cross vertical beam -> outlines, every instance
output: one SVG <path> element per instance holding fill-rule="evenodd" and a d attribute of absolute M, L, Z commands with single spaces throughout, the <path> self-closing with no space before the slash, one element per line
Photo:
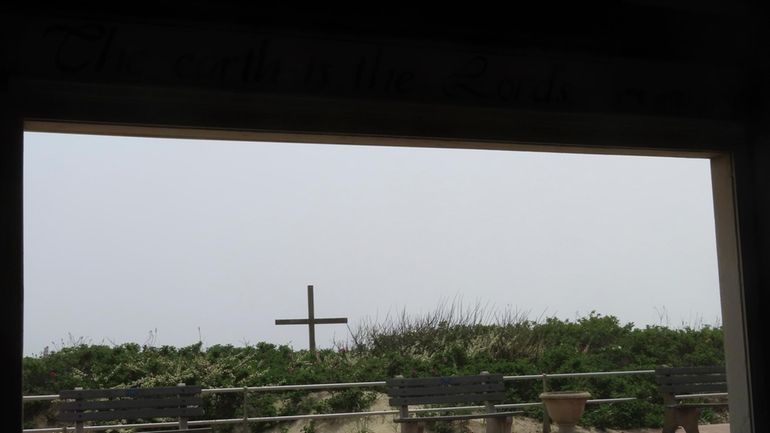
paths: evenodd
<path fill-rule="evenodd" d="M 315 328 L 315 324 L 344 324 L 348 322 L 348 318 L 315 318 L 314 305 L 314 298 L 313 285 L 308 285 L 307 289 L 308 301 L 308 315 L 307 319 L 275 319 L 275 325 L 308 325 L 309 339 L 309 349 L 312 353 L 316 353 Z"/>
<path fill-rule="evenodd" d="M 314 290 L 313 285 L 307 285 L 308 309 L 308 321 L 309 343 L 309 347 L 311 352 L 316 352 L 315 329 L 314 304 Z"/>

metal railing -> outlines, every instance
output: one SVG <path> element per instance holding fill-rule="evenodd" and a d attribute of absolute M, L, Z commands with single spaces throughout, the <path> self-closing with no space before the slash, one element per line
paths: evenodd
<path fill-rule="evenodd" d="M 188 421 L 189 427 L 237 424 L 246 424 L 260 422 L 332 419 L 339 418 L 351 418 L 399 414 L 398 410 L 313 414 L 258 417 L 249 417 L 246 396 L 250 393 L 291 391 L 302 390 L 322 390 L 385 387 L 386 381 L 331 383 L 323 384 L 283 385 L 203 389 L 201 395 L 243 393 L 243 416 L 239 418 Z M 530 375 L 504 376 L 503 381 L 541 380 L 543 392 L 548 391 L 548 380 L 556 379 L 655 374 L 653 370 L 634 370 L 627 371 L 540 374 Z M 117 428 L 153 428 L 178 426 L 178 422 L 165 422 L 85 426 L 85 431 L 98 431 Z M 409 413 L 479 409 L 485 406 L 464 406 L 459 407 L 411 409 Z M 55 433 L 72 431 L 73 427 L 52 427 L 36 429 L 24 429 L 23 433 Z M 494 405 L 498 409 L 511 409 L 542 406 L 542 401 Z M 602 404 L 637 400 L 634 396 L 604 399 L 589 399 L 586 404 Z M 52 401 L 61 398 L 58 394 L 23 396 L 23 402 L 44 401 Z M 676 396 L 679 398 L 714 397 L 727 396 L 725 393 Z M 544 410 L 543 431 L 546 433 L 550 432 L 550 422 Z"/>

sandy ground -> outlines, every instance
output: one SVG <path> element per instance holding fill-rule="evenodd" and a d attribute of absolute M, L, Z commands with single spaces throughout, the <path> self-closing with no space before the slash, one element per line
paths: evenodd
<path fill-rule="evenodd" d="M 357 420 L 333 421 L 316 421 L 314 429 L 318 433 L 398 433 L 399 426 L 382 417 L 370 417 Z M 512 433 L 542 433 L 542 424 L 529 418 L 514 418 Z M 576 429 L 577 433 L 660 433 L 660 429 L 633 429 L 615 430 L 611 429 L 603 430 L 588 428 L 582 428 L 578 426 Z M 729 424 L 699 425 L 700 433 L 729 433 Z M 270 433 L 305 433 L 307 422 L 299 421 L 290 426 L 288 430 L 274 429 Z M 468 426 L 473 433 L 484 433 L 483 423 L 474 421 Z M 684 429 L 679 428 L 676 433 L 684 433 Z M 558 428 L 554 426 L 552 432 L 558 433 Z"/>
<path fill-rule="evenodd" d="M 316 433 L 398 433 L 398 426 L 383 417 L 370 417 L 357 420 L 335 421 L 316 421 L 315 426 Z M 514 418 L 512 433 L 542 433 L 542 424 L 534 420 L 526 418 Z M 601 430 L 590 428 L 582 428 L 578 426 L 576 429 L 577 433 L 660 433 L 660 429 L 633 429 L 615 430 L 611 429 Z M 699 426 L 700 433 L 729 433 L 729 424 L 714 424 Z M 305 422 L 296 422 L 289 428 L 287 433 L 307 433 L 302 430 L 309 423 Z M 469 426 L 470 430 L 474 433 L 484 433 L 483 423 L 472 421 Z M 280 429 L 275 429 L 270 433 L 282 433 Z M 558 433 L 558 428 L 554 426 L 552 432 Z M 684 433 L 684 430 L 680 428 L 676 433 Z"/>
<path fill-rule="evenodd" d="M 352 419 L 325 420 L 315 421 L 313 430 L 317 433 L 399 433 L 399 426 L 392 422 L 393 415 L 386 415 Z M 529 418 L 519 417 L 513 417 L 513 433 L 542 433 L 542 423 Z M 269 433 L 309 433 L 309 421 L 298 421 L 288 425 L 271 429 Z M 602 430 L 577 427 L 577 433 L 660 433 L 660 429 L 652 429 Z M 729 433 L 729 424 L 715 424 L 699 426 L 700 433 Z M 381 395 L 369 410 L 375 411 L 392 409 L 388 406 L 387 396 Z M 484 433 L 484 427 L 482 419 L 469 422 L 468 428 L 474 433 Z M 553 429 L 554 433 L 558 433 L 558 429 L 554 425 Z M 684 430 L 680 429 L 676 433 L 684 433 Z"/>

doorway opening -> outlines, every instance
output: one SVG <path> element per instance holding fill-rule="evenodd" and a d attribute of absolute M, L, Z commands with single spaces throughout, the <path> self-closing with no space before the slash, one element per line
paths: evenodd
<path fill-rule="evenodd" d="M 488 305 L 513 293 L 508 303 L 516 311 L 574 320 L 593 314 L 618 316 L 621 323 L 723 327 L 731 383 L 730 400 L 741 399 L 739 376 L 746 385 L 740 290 L 734 234 L 729 161 L 722 155 L 623 156 L 532 152 L 538 148 L 511 145 L 505 150 L 489 150 L 488 144 L 436 143 L 400 141 L 400 147 L 385 139 L 347 138 L 339 142 L 356 146 L 331 145 L 333 138 L 264 135 L 259 143 L 231 141 L 207 142 L 29 132 L 25 138 L 25 158 L 39 157 L 49 168 L 25 166 L 25 338 L 32 338 L 32 323 L 55 317 L 48 329 L 62 330 L 81 307 L 93 318 L 64 342 L 61 335 L 46 338 L 62 344 L 85 342 L 119 344 L 124 341 L 181 346 L 193 342 L 248 344 L 253 331 L 229 312 L 240 306 L 246 313 L 272 295 L 252 297 L 256 286 L 287 295 L 269 320 L 302 311 L 303 285 L 312 283 L 325 292 L 316 308 L 330 310 L 343 305 L 352 309 L 327 313 L 350 315 L 384 292 L 397 301 L 366 313 L 376 317 L 408 304 L 418 314 L 443 297 Z M 93 311 L 129 317 L 167 317 L 169 311 L 217 309 L 218 322 L 243 332 L 227 341 L 199 321 L 176 322 L 188 341 L 166 334 L 164 326 L 144 326 L 138 335 L 89 335 L 108 319 Z M 690 194 L 671 190 L 673 176 L 684 171 L 695 173 L 701 188 Z M 654 208 L 639 201 L 645 185 L 663 187 L 658 195 L 645 192 L 650 200 L 671 193 Z M 672 240 L 703 233 L 707 223 L 713 236 L 680 245 Z M 274 341 L 302 342 L 295 330 L 285 330 Z M 195 132 L 159 130 L 154 136 L 195 136 Z M 65 144 L 42 144 L 51 138 L 77 141 L 75 153 Z M 712 251 L 701 263 L 680 261 L 696 253 Z M 647 174 L 639 185 L 628 182 L 635 169 Z M 25 340 L 25 354 L 41 353 L 43 348 Z M 597 167 L 600 161 L 614 164 L 605 178 Z M 694 214 L 686 214 L 687 200 L 699 197 Z M 59 241 L 58 246 L 32 245 L 32 239 Z M 717 203 L 704 221 L 694 222 L 713 203 Z M 230 298 L 221 306 L 204 295 Z M 44 286 L 54 289 L 36 298 L 35 289 Z M 677 287 L 688 286 L 709 288 L 691 293 Z M 133 158 L 148 167 L 140 170 L 130 164 Z M 88 303 L 101 298 L 108 300 L 106 307 Z M 591 230 L 611 233 L 601 241 Z M 544 187 L 557 196 L 549 198 L 537 187 Z M 58 305 L 58 309 L 37 309 L 47 303 Z M 619 312 L 628 304 L 635 306 L 624 316 Z M 645 313 L 640 302 L 654 300 Z M 406 287 L 407 293 L 394 293 L 394 287 Z M 36 192 L 56 201 L 44 203 Z M 666 273 L 686 269 L 682 277 Z M 75 304 L 61 308 L 73 296 Z M 38 176 L 39 186 L 27 182 Z M 138 298 L 139 306 L 125 307 Z M 423 277 L 420 270 L 436 272 Z M 90 293 L 77 292 L 90 285 Z M 663 285 L 660 295 L 651 291 Z M 621 285 L 634 287 L 616 292 Z M 199 307 L 192 301 L 204 297 Z M 567 173 L 567 182 L 556 181 Z"/>

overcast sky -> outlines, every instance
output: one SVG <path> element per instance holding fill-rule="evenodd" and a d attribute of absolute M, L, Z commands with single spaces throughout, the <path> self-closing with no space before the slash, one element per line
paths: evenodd
<path fill-rule="evenodd" d="M 25 241 L 25 354 L 38 354 L 47 346 L 54 350 L 74 340 L 111 344 L 130 342 L 176 345 L 253 344 L 262 341 L 307 348 L 307 327 L 273 325 L 276 318 L 306 317 L 306 285 L 315 284 L 317 317 L 348 316 L 353 326 L 366 316 L 382 318 L 403 309 L 415 313 L 433 311 L 441 298 L 519 311 L 534 319 L 552 316 L 573 320 L 594 311 L 642 326 L 653 324 L 676 326 L 721 323 L 709 164 L 705 159 L 600 156 L 522 152 L 156 139 L 27 133 L 25 137 L 24 231 Z M 324 325 L 316 330 L 320 347 L 348 336 L 345 325 Z"/>

